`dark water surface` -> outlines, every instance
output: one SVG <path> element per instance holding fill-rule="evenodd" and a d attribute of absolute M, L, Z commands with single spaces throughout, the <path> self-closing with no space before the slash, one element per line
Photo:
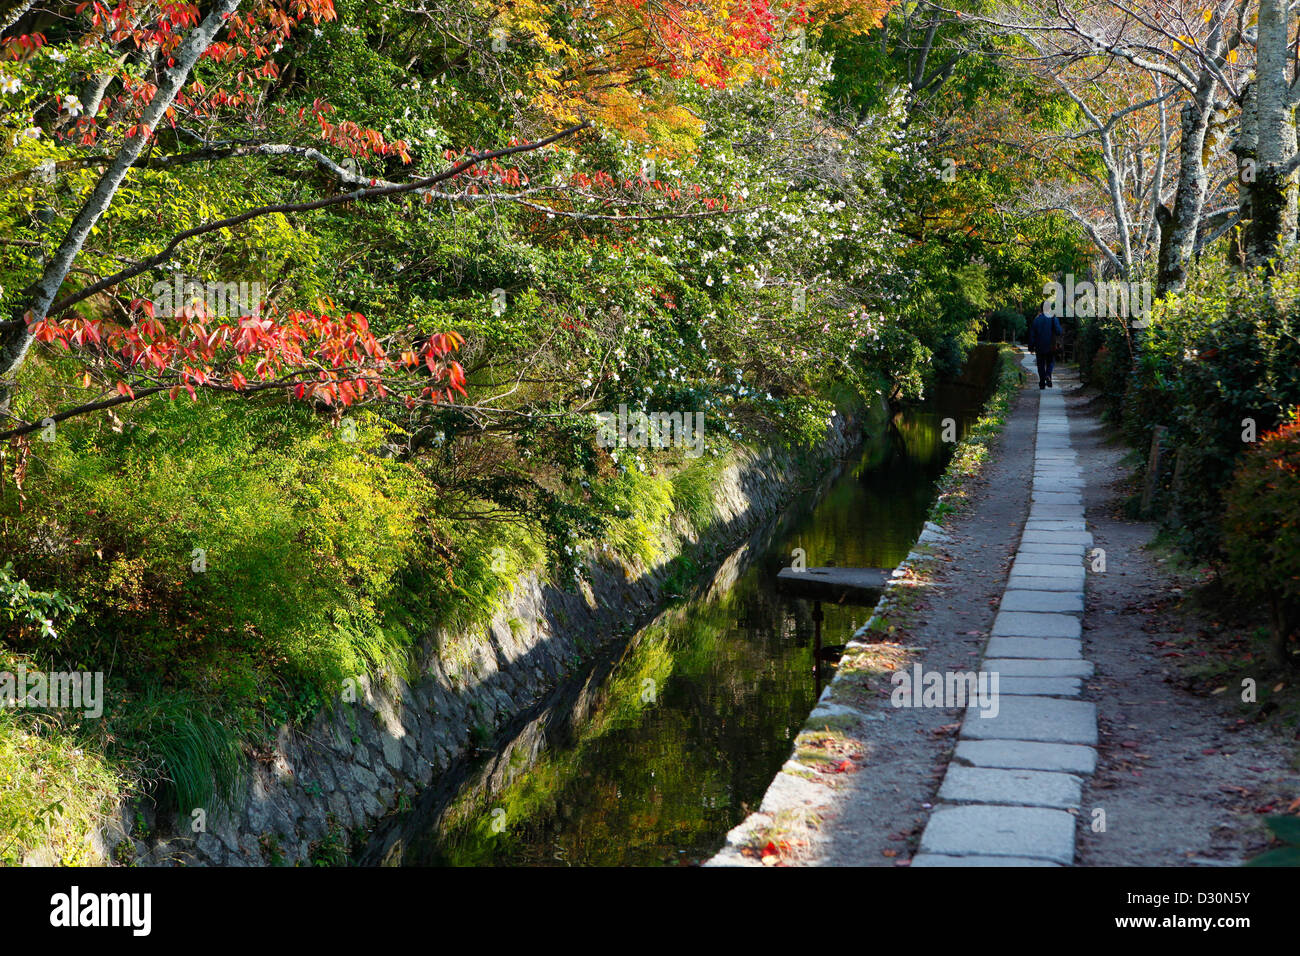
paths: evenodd
<path fill-rule="evenodd" d="M 988 392 L 991 349 L 979 348 L 966 373 L 979 384 L 940 387 L 925 406 L 901 414 L 888 433 L 873 437 L 842 469 L 733 554 L 701 594 L 667 610 L 637 634 L 602 655 L 506 732 L 495 749 L 452 771 L 405 812 L 383 824 L 357 860 L 364 865 L 676 865 L 700 862 L 720 848 L 726 832 L 760 801 L 815 700 L 812 609 L 808 602 L 777 595 L 773 578 L 797 547 L 805 550 L 808 564 L 891 568 L 906 556 L 921 528 L 953 444 L 942 441 L 943 419 L 952 418 L 960 438 L 977 417 Z M 868 607 L 826 606 L 823 633 L 826 644 L 841 644 L 871 615 Z"/>

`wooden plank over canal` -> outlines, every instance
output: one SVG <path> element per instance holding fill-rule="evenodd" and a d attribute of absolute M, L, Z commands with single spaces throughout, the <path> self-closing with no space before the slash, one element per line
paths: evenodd
<path fill-rule="evenodd" d="M 778 590 L 785 595 L 838 604 L 842 603 L 859 604 L 873 606 L 893 571 L 876 568 L 828 567 L 811 567 L 803 569 L 784 568 L 777 575 Z"/>

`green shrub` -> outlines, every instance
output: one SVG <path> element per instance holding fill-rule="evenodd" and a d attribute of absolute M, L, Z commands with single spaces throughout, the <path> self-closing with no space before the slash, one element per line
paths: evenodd
<path fill-rule="evenodd" d="M 125 708 L 113 723 L 113 730 L 131 743 L 131 755 L 145 772 L 145 777 L 156 782 L 155 799 L 159 806 L 176 810 L 183 816 L 200 807 L 210 812 L 220 805 L 228 805 L 243 774 L 243 756 L 237 731 L 223 722 L 208 703 L 190 693 L 167 693 L 151 690 Z"/>
<path fill-rule="evenodd" d="M 1300 818 L 1285 816 L 1273 816 L 1266 819 L 1266 824 L 1273 834 L 1283 845 L 1249 861 L 1246 865 L 1254 867 L 1267 867 L 1280 866 L 1293 867 L 1300 866 Z"/>
<path fill-rule="evenodd" d="M 991 394 L 980 417 L 957 445 L 951 459 L 937 485 L 935 498 L 928 513 L 928 519 L 942 526 L 949 516 L 967 506 L 972 489 L 973 481 L 985 468 L 991 444 L 1003 429 L 1014 397 L 1025 384 L 1020 352 L 1010 345 L 1002 345 L 998 351 L 996 380 Z"/>
<path fill-rule="evenodd" d="M 1028 318 L 1018 310 L 1008 305 L 1004 305 L 993 312 L 987 320 L 984 332 L 985 339 L 1000 341 L 1016 341 L 1025 335 L 1028 325 Z"/>
<path fill-rule="evenodd" d="M 1227 513 L 1225 519 L 1225 545 L 1229 580 L 1243 596 L 1266 603 L 1272 632 L 1271 659 L 1279 667 L 1288 664 L 1287 642 L 1300 623 L 1300 413 L 1280 429 L 1265 436 L 1246 456 L 1227 494 Z"/>
<path fill-rule="evenodd" d="M 137 411 L 134 423 L 119 433 L 95 424 L 64 428 L 31 471 L 43 489 L 0 530 L 0 541 L 32 588 L 53 587 L 86 609 L 41 649 L 69 669 L 103 669 L 111 657 L 114 677 L 134 690 L 159 685 L 215 700 L 243 731 L 314 711 L 344 679 L 401 656 L 381 610 L 401 571 L 420 552 L 422 487 L 409 467 L 371 452 L 385 440 L 378 425 L 360 418 L 350 443 L 308 411 L 278 402 L 156 402 Z"/>
<path fill-rule="evenodd" d="M 1080 321 L 1075 353 L 1082 380 L 1088 385 L 1098 390 L 1102 398 L 1104 415 L 1112 419 L 1119 419 L 1130 380 L 1132 364 L 1132 345 L 1121 324 L 1116 321 L 1102 318 L 1086 318 Z"/>
<path fill-rule="evenodd" d="M 54 620 L 62 615 L 65 624 L 83 610 L 56 591 L 42 592 L 31 589 L 25 579 L 14 579 L 13 574 L 13 563 L 9 560 L 0 570 L 0 617 L 19 631 L 34 626 L 40 635 L 52 639 L 58 639 L 58 634 L 54 626 Z"/>
<path fill-rule="evenodd" d="M 1222 558 L 1223 495 L 1243 454 L 1252 446 L 1242 436 L 1252 426 L 1257 435 L 1279 426 L 1287 410 L 1300 402 L 1300 298 L 1294 273 L 1268 278 L 1262 272 L 1226 275 L 1207 265 L 1184 294 L 1168 296 L 1154 308 L 1149 329 L 1134 332 L 1135 360 L 1129 364 L 1114 322 L 1100 333 L 1107 343 L 1092 359 L 1091 381 L 1107 392 L 1109 405 L 1122 399 L 1124 436 L 1143 451 L 1149 447 L 1154 426 L 1168 427 L 1167 444 L 1176 451 L 1183 480 L 1174 483 L 1171 469 L 1161 474 L 1166 526 L 1174 532 L 1179 545 L 1196 558 L 1215 561 Z"/>
<path fill-rule="evenodd" d="M 97 862 L 88 854 L 90 833 L 102 822 L 102 817 L 123 794 L 127 787 L 116 768 L 82 739 L 66 732 L 53 721 L 43 718 L 32 720 L 0 706 L 0 865 L 20 865 L 29 852 L 42 848 L 54 857 L 43 862 L 71 865 Z"/>
<path fill-rule="evenodd" d="M 594 491 L 602 511 L 613 516 L 607 526 L 605 539 L 616 553 L 628 559 L 638 559 L 646 566 L 652 565 L 660 554 L 660 536 L 673 509 L 673 487 L 669 480 L 642 472 L 634 466 L 613 479 L 602 483 Z"/>
<path fill-rule="evenodd" d="M 727 458 L 710 456 L 692 460 L 672 477 L 672 498 L 677 511 L 686 516 L 697 531 L 706 529 L 714 518 L 716 484 L 727 463 Z"/>

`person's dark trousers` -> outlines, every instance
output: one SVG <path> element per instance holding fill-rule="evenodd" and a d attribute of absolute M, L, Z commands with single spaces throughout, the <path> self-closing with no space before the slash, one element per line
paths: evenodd
<path fill-rule="evenodd" d="M 1042 351 L 1036 353 L 1037 368 L 1039 376 L 1040 389 L 1050 386 L 1054 364 L 1054 358 L 1051 351 Z"/>

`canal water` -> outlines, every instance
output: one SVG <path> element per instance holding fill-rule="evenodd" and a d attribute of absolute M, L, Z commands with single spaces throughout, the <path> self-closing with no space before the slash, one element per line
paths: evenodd
<path fill-rule="evenodd" d="M 886 433 L 870 437 L 852 459 L 733 554 L 700 592 L 667 610 L 633 636 L 601 656 L 503 734 L 493 750 L 463 762 L 405 811 L 383 823 L 356 859 L 361 865 L 689 865 L 707 859 L 720 847 L 727 831 L 759 803 L 816 698 L 811 603 L 777 595 L 773 579 L 799 547 L 809 564 L 892 568 L 905 557 L 919 533 L 953 445 L 943 440 L 944 419 L 953 419 L 960 438 L 976 419 L 988 394 L 997 349 L 981 345 L 972 356 L 962 382 L 937 388 L 927 404 L 900 414 Z M 871 615 L 868 607 L 824 606 L 824 642 L 841 644 Z"/>

